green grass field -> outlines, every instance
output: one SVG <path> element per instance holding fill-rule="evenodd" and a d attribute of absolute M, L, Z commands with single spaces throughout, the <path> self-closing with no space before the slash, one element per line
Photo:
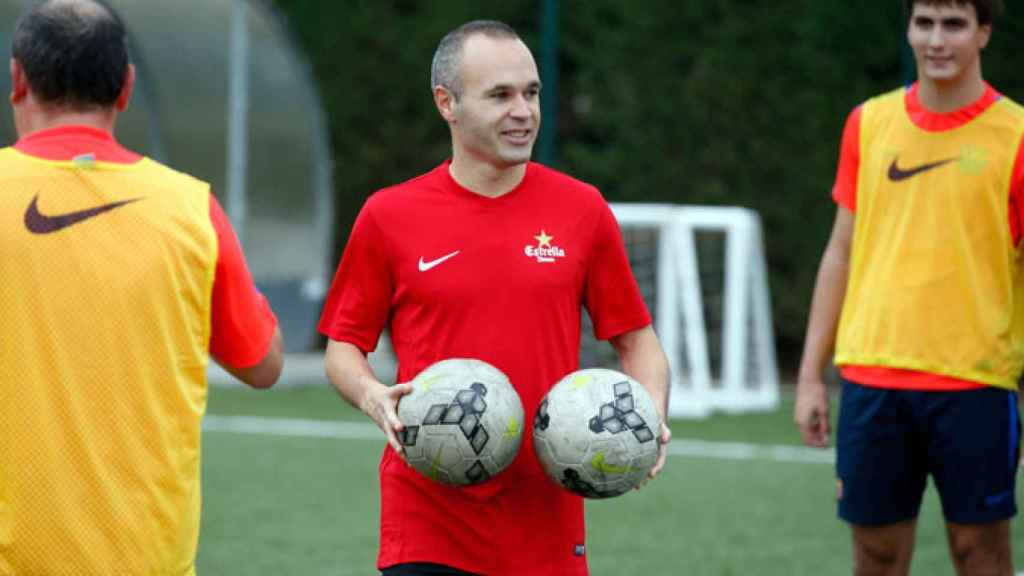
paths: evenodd
<path fill-rule="evenodd" d="M 589 565 L 594 576 L 632 575 L 838 575 L 851 573 L 849 530 L 835 517 L 833 468 L 828 462 L 773 460 L 766 446 L 799 444 L 790 419 L 791 404 L 787 401 L 778 412 L 751 416 L 719 416 L 703 421 L 672 421 L 674 452 L 662 475 L 643 490 L 613 500 L 587 503 Z M 258 392 L 232 388 L 211 389 L 208 415 L 216 417 L 260 417 L 256 431 L 207 430 L 204 434 L 203 518 L 198 565 L 199 576 L 258 575 L 375 575 L 378 497 L 376 471 L 384 437 L 367 428 L 369 420 L 348 406 L 325 385 Z M 919 525 L 913 575 L 921 576 L 952 575 L 938 501 L 930 488 Z M 354 424 L 352 437 L 319 437 L 308 421 L 280 429 L 286 418 Z M 1016 570 L 1024 572 L 1024 521 L 1014 521 Z M 750 455 L 722 450 L 726 443 L 743 443 Z M 1024 481 L 1018 480 L 1018 502 L 1024 502 Z"/>

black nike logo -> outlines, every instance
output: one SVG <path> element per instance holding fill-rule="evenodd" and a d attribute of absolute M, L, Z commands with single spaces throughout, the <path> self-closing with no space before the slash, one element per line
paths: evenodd
<path fill-rule="evenodd" d="M 894 158 L 888 170 L 888 178 L 895 183 L 912 177 L 916 175 L 936 168 L 959 159 L 955 157 L 917 166 L 906 170 L 898 168 L 898 159 Z"/>
<path fill-rule="evenodd" d="M 59 215 L 45 215 L 39 212 L 37 205 L 38 199 L 38 193 L 25 211 L 24 222 L 27 229 L 34 234 L 44 234 L 53 233 L 124 205 L 143 198 L 135 198 Z"/>

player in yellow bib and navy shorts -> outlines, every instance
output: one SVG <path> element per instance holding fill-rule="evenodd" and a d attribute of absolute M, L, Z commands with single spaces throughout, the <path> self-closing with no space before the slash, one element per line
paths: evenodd
<path fill-rule="evenodd" d="M 11 101 L 19 139 L 13 146 L 0 149 L 0 494 L 0 575 L 93 576 L 97 575 L 182 576 L 194 574 L 200 515 L 200 425 L 207 399 L 206 371 L 211 356 L 248 385 L 265 388 L 275 383 L 281 369 L 281 338 L 274 315 L 254 286 L 232 228 L 205 183 L 121 147 L 112 135 L 115 121 L 130 99 L 134 79 L 123 22 L 105 3 L 92 0 L 51 0 L 34 5 L 17 23 L 13 45 Z"/>
<path fill-rule="evenodd" d="M 916 520 L 928 476 L 932 478 L 940 497 L 956 574 L 1013 576 L 1009 519 L 1017 513 L 1015 497 L 1021 433 L 1017 389 L 1024 363 L 1024 269 L 1020 258 L 1024 218 L 1024 109 L 982 80 L 980 57 L 1002 5 L 996 0 L 907 0 L 908 39 L 917 61 L 918 82 L 867 101 L 851 112 L 844 130 L 833 197 L 838 206 L 834 227 L 819 270 L 798 381 L 795 420 L 809 446 L 825 446 L 829 435 L 828 397 L 822 374 L 832 351 L 843 382 L 836 440 L 838 514 L 853 527 L 854 574 L 908 574 L 913 550 Z"/>

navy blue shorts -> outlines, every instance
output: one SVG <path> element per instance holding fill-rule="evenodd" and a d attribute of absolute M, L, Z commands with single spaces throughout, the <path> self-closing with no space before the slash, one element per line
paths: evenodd
<path fill-rule="evenodd" d="M 837 436 L 838 513 L 843 520 L 858 525 L 884 525 L 917 518 L 928 475 L 937 487 L 946 520 L 957 524 L 985 524 L 1013 517 L 1016 513 L 1015 484 L 1020 455 L 1021 427 L 1016 392 L 991 387 L 964 391 L 919 391 L 883 389 L 864 386 L 843 379 Z"/>

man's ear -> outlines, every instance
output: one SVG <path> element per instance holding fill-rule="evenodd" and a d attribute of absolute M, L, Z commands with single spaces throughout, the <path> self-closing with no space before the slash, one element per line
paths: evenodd
<path fill-rule="evenodd" d="M 118 112 L 123 112 L 128 106 L 133 93 L 136 79 L 136 73 L 134 65 L 129 64 L 126 70 L 124 82 L 122 89 L 115 103 L 116 108 Z"/>
<path fill-rule="evenodd" d="M 11 57 L 9 68 L 12 85 L 11 92 L 9 97 L 11 104 L 16 104 L 21 102 L 27 97 L 29 89 L 27 79 L 23 68 L 19 62 L 15 59 Z"/>
<path fill-rule="evenodd" d="M 985 25 L 980 25 L 978 33 L 979 35 L 979 50 L 986 48 L 990 40 L 992 32 L 992 24 L 987 24 Z"/>
<path fill-rule="evenodd" d="M 450 123 L 455 121 L 455 109 L 457 105 L 457 99 L 454 93 L 443 86 L 439 85 L 434 87 L 433 94 L 435 104 L 439 112 L 443 119 Z"/>

